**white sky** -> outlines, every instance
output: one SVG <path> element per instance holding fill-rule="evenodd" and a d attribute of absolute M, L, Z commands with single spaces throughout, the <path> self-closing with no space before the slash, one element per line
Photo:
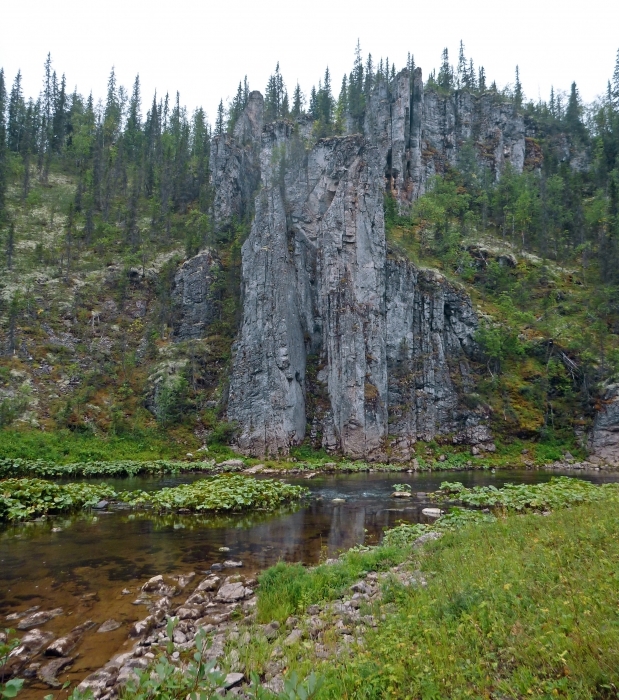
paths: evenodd
<path fill-rule="evenodd" d="M 137 72 L 141 76 L 144 115 L 156 87 L 159 94 L 180 92 L 181 102 L 191 109 L 202 104 L 213 122 L 219 99 L 232 97 L 239 80 L 247 73 L 251 89 L 263 89 L 278 60 L 290 94 L 298 78 L 306 95 L 329 64 L 337 97 L 342 75 L 351 69 L 356 42 L 359 37 L 364 57 L 369 50 L 375 59 L 388 56 L 398 69 L 404 66 L 408 50 L 412 52 L 424 75 L 439 64 L 442 48 L 448 46 L 451 60 L 455 64 L 460 38 L 464 41 L 467 57 L 473 57 L 476 66 L 484 65 L 489 80 L 496 79 L 500 87 L 514 79 L 514 69 L 518 63 L 526 97 L 547 99 L 551 87 L 567 90 L 574 79 L 586 102 L 605 91 L 607 80 L 611 77 L 619 44 L 619 0 L 511 0 L 444 0 L 440 2 L 369 2 L 365 0 L 313 0 L 301 3 L 290 0 L 217 0 L 103 0 L 0 0 L 0 62 L 10 85 L 19 67 L 22 71 L 26 96 L 37 96 L 42 83 L 43 63 L 49 50 L 58 74 L 66 73 L 69 90 L 76 85 L 81 93 L 103 97 L 111 65 L 115 66 L 119 82 L 129 89 Z"/>

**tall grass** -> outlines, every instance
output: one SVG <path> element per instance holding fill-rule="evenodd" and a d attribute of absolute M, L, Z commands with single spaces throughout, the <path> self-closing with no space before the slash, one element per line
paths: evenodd
<path fill-rule="evenodd" d="M 447 535 L 416 556 L 429 581 L 427 588 L 408 589 L 394 583 L 388 590 L 386 601 L 393 603 L 393 611 L 375 633 L 368 634 L 366 646 L 349 659 L 342 658 L 324 669 L 328 679 L 321 697 L 338 698 L 551 698 L 598 699 L 619 697 L 619 515 L 614 507 L 585 504 L 544 517 L 537 515 L 511 516 L 495 523 L 471 526 Z"/>

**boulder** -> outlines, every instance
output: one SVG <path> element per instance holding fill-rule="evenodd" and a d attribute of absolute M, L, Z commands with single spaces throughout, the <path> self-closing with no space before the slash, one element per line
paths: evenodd
<path fill-rule="evenodd" d="M 77 645 L 81 640 L 84 633 L 96 625 L 89 620 L 84 623 L 76 627 L 67 634 L 57 639 L 48 646 L 45 652 L 47 656 L 67 657 L 69 654 Z"/>
<path fill-rule="evenodd" d="M 50 687 L 54 688 L 58 688 L 62 686 L 61 682 L 56 677 L 60 671 L 73 663 L 75 659 L 73 658 L 58 658 L 46 663 L 39 668 L 37 672 L 37 678 Z"/>
<path fill-rule="evenodd" d="M 57 608 L 52 610 L 40 611 L 31 614 L 21 619 L 17 625 L 17 629 L 22 630 L 26 630 L 39 625 L 44 624 L 53 618 L 62 614 L 64 610 L 61 608 Z"/>
<path fill-rule="evenodd" d="M 235 602 L 244 599 L 250 590 L 245 588 L 244 584 L 240 581 L 235 583 L 226 583 L 220 588 L 217 594 L 216 599 L 223 602 Z"/>

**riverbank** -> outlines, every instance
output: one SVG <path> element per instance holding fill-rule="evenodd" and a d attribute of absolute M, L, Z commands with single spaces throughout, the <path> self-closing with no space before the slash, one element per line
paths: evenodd
<path fill-rule="evenodd" d="M 194 681 L 207 692 L 229 684 L 228 694 L 248 693 L 252 679 L 261 692 L 281 691 L 286 677 L 309 678 L 314 671 L 322 680 L 319 698 L 430 697 L 601 697 L 618 682 L 619 618 L 616 607 L 619 584 L 614 575 L 619 557 L 619 518 L 616 513 L 617 487 L 605 488 L 562 479 L 544 485 L 541 499 L 539 485 L 526 487 L 518 503 L 503 497 L 500 517 L 479 511 L 455 512 L 432 525 L 403 525 L 388 533 L 380 547 L 358 547 L 315 568 L 281 564 L 262 573 L 258 582 L 233 560 L 200 575 L 152 578 L 143 582 L 137 599 L 148 608 L 148 615 L 132 625 L 123 652 L 81 684 L 99 697 L 114 697 L 115 688 L 138 676 L 159 658 L 160 693 L 169 691 L 167 684 L 180 682 L 175 667 L 186 670 L 179 691 L 186 695 Z M 203 650 L 200 668 L 189 668 L 196 644 Z M 577 500 L 565 497 L 567 493 L 579 494 L 585 502 L 567 509 Z M 45 656 L 42 665 L 28 672 L 44 676 Z M 517 506 L 527 511 L 525 515 L 513 514 Z M 208 673 L 217 665 L 222 674 Z M 138 697 L 129 689 L 124 697 Z"/>

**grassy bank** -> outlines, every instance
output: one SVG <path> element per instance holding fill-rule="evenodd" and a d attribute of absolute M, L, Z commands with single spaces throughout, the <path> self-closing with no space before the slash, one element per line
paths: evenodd
<path fill-rule="evenodd" d="M 303 677 L 316 670 L 325 677 L 320 698 L 563 698 L 616 698 L 619 685 L 619 579 L 619 520 L 615 489 L 598 489 L 582 503 L 571 508 L 566 497 L 549 516 L 542 516 L 533 502 L 535 491 L 530 492 L 531 513 L 497 518 L 492 516 L 455 528 L 443 527 L 443 538 L 411 551 L 401 534 L 387 539 L 389 546 L 345 555 L 339 563 L 310 570 L 281 564 L 262 575 L 257 611 L 260 619 L 281 619 L 288 614 L 299 614 L 307 605 L 337 597 L 366 572 L 385 569 L 394 563 L 406 560 L 411 570 L 420 570 L 428 585 L 407 587 L 387 577 L 380 600 L 363 606 L 365 613 L 384 616 L 376 630 L 368 630 L 361 645 L 352 644 L 349 653 L 337 646 L 337 636 L 325 632 L 323 643 L 332 645 L 333 656 L 326 662 L 315 657 L 307 641 L 287 655 L 286 665 Z"/>
<path fill-rule="evenodd" d="M 193 435 L 166 433 L 155 430 L 146 430 L 118 435 L 100 436 L 89 433 L 76 432 L 66 429 L 52 432 L 2 429 L 0 433 L 0 457 L 9 459 L 40 460 L 61 464 L 80 462 L 123 460 L 134 460 L 138 461 L 184 459 L 187 453 L 200 447 L 200 443 Z"/>
<path fill-rule="evenodd" d="M 473 526 L 445 536 L 415 557 L 415 563 L 429 576 L 426 588 L 407 589 L 394 585 L 388 593 L 393 608 L 382 625 L 350 659 L 341 660 L 323 669 L 328 679 L 323 697 L 465 698 L 470 697 L 518 698 L 614 698 L 619 684 L 619 615 L 618 611 L 619 517 L 614 509 L 588 504 L 542 517 L 536 515 L 512 516 L 490 525 Z"/>

